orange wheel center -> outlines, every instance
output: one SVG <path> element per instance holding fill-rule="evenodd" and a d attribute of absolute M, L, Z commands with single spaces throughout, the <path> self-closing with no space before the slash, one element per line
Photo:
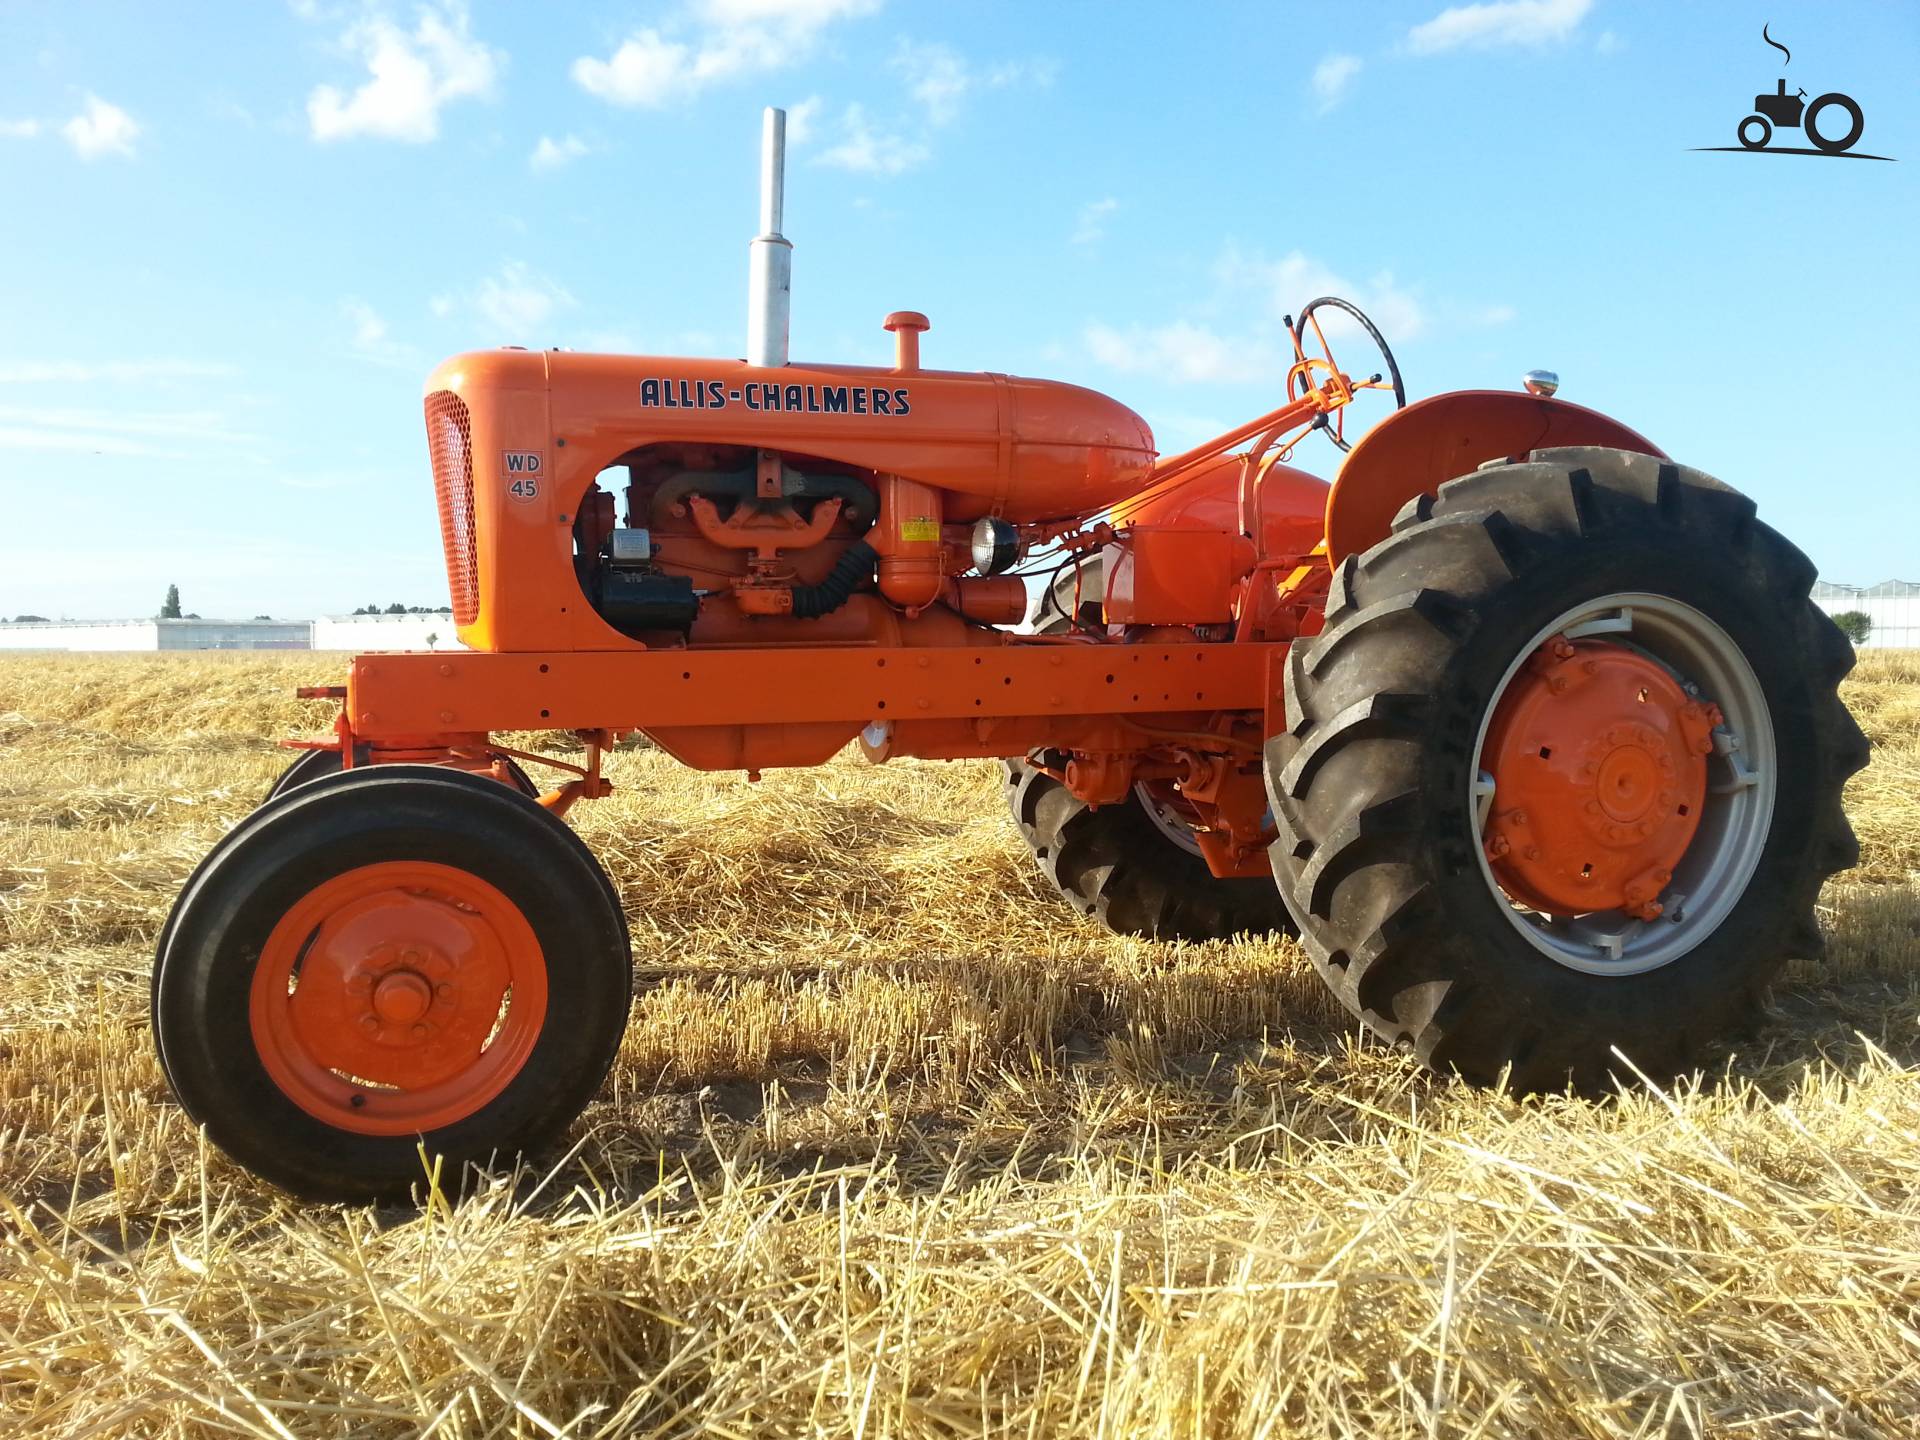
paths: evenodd
<path fill-rule="evenodd" d="M 301 1108 L 336 1127 L 366 1134 L 411 1134 L 443 1127 L 471 1114 L 496 1096 L 522 1067 L 544 1023 L 547 995 L 545 957 L 524 915 L 499 889 L 462 870 L 428 862 L 381 862 L 347 871 L 320 883 L 283 915 L 264 945 L 250 994 L 250 1020 L 255 1049 L 272 1080 Z"/>
<path fill-rule="evenodd" d="M 1712 729 L 1722 721 L 1717 707 L 1690 696 L 1664 667 L 1638 652 L 1607 641 L 1553 638 L 1525 662 L 1498 701 L 1480 758 L 1480 768 L 1494 779 L 1494 794 L 1482 841 L 1495 877 L 1511 899 L 1555 916 L 1619 909 L 1648 921 L 1663 912 L 1659 899 L 1696 834 L 1706 796 L 1707 758 L 1713 751 Z"/>
<path fill-rule="evenodd" d="M 425 1014 L 433 999 L 432 985 L 413 971 L 397 971 L 384 976 L 373 989 L 373 1008 L 382 1021 L 399 1024 L 411 1023 Z"/>
<path fill-rule="evenodd" d="M 1609 751 L 1598 767 L 1595 792 L 1604 812 L 1614 821 L 1631 822 L 1640 820 L 1654 804 L 1661 788 L 1663 779 L 1659 757 L 1637 744 L 1627 744 Z"/>

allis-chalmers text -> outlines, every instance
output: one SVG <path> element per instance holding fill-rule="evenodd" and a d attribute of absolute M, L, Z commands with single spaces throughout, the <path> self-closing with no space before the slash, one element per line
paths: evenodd
<path fill-rule="evenodd" d="M 722 381 L 650 378 L 640 382 L 641 407 L 700 409 L 724 409 L 737 404 L 751 411 L 903 417 L 911 413 L 909 387 L 757 383 L 729 388 Z"/>

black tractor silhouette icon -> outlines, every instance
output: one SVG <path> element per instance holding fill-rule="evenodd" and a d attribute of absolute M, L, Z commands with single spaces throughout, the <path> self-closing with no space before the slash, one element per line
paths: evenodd
<path fill-rule="evenodd" d="M 1737 127 L 1738 146 L 1693 147 L 1699 151 L 1840 158 L 1889 162 L 1894 158 L 1851 150 L 1863 134 L 1864 120 L 1860 105 L 1850 96 L 1837 92 L 1823 94 L 1808 103 L 1805 89 L 1789 94 L 1785 78 L 1780 80 L 1774 93 L 1755 96 L 1753 113 L 1744 118 Z M 1771 145 L 1775 127 L 1803 130 L 1811 146 Z M 1848 122 L 1844 133 L 1827 133 L 1821 129 L 1821 116 L 1840 111 Z M 1791 50 L 1772 37 L 1763 23 L 1762 39 L 1785 56 L 1784 64 L 1791 64 Z M 1837 131 L 1839 116 L 1834 114 L 1825 123 Z"/>
<path fill-rule="evenodd" d="M 1751 150 L 1766 149 L 1776 128 L 1803 128 L 1808 139 L 1818 150 L 1831 154 L 1844 153 L 1860 139 L 1864 124 L 1861 108 L 1853 98 L 1838 92 L 1825 93 L 1806 105 L 1806 91 L 1800 88 L 1796 94 L 1788 94 L 1784 77 L 1775 93 L 1756 95 L 1754 102 L 1755 114 L 1750 114 L 1739 123 L 1737 134 L 1742 147 Z M 1822 113 L 1835 108 L 1844 111 L 1850 123 L 1843 134 L 1829 136 L 1821 132 L 1818 121 Z"/>

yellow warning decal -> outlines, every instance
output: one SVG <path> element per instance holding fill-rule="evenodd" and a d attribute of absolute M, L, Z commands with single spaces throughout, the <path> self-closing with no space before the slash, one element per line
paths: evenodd
<path fill-rule="evenodd" d="M 913 543 L 928 542 L 938 542 L 940 538 L 940 526 L 938 521 L 928 517 L 904 518 L 900 523 L 899 530 L 900 538 L 904 541 Z"/>

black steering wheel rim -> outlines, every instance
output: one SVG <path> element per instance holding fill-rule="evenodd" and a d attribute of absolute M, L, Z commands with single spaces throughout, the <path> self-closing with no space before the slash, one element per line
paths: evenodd
<path fill-rule="evenodd" d="M 1348 315 L 1361 327 L 1380 353 L 1386 365 L 1386 376 L 1391 378 L 1395 409 L 1405 408 L 1407 402 L 1403 381 L 1394 356 L 1377 326 L 1353 303 L 1335 296 L 1321 296 L 1310 301 L 1299 313 L 1293 322 L 1292 335 L 1298 353 L 1304 353 L 1304 336 L 1310 318 L 1322 307 L 1332 307 Z M 1352 448 L 1341 434 L 1328 424 L 1323 413 L 1314 424 L 1344 453 Z M 1294 386 L 1298 378 L 1303 396 L 1308 388 L 1307 375 L 1289 371 L 1288 399 L 1295 399 Z M 1326 344 L 1325 361 L 1332 363 L 1331 346 Z"/>

